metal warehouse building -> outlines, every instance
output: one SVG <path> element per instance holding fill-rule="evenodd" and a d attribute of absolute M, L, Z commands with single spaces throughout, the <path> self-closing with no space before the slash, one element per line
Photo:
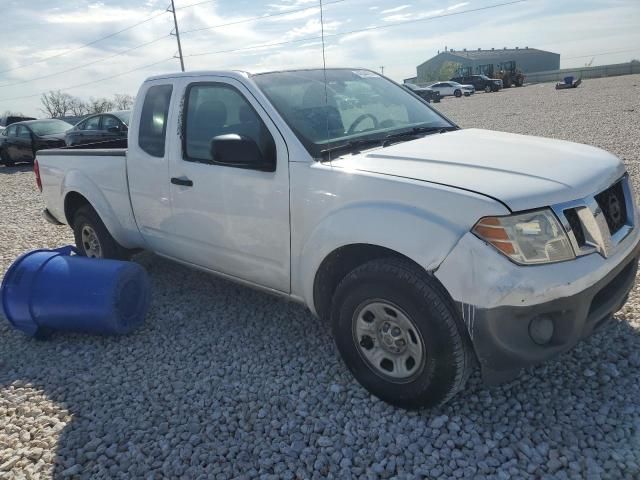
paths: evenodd
<path fill-rule="evenodd" d="M 437 72 L 447 62 L 453 62 L 474 68 L 474 74 L 476 66 L 490 64 L 497 64 L 509 61 L 515 61 L 518 68 L 524 73 L 556 70 L 560 68 L 560 54 L 527 47 L 510 49 L 506 48 L 485 50 L 480 49 L 474 50 L 457 50 L 444 48 L 446 49 L 417 67 L 417 83 L 426 81 L 430 72 Z"/>

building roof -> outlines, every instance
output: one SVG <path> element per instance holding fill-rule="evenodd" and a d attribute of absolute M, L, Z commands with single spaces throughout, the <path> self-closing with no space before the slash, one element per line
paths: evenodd
<path fill-rule="evenodd" d="M 439 52 L 438 55 L 447 54 L 471 60 L 478 60 L 500 56 L 505 54 L 514 55 L 524 55 L 544 53 L 545 54 L 559 55 L 559 54 L 534 48 L 524 47 L 522 48 L 511 48 L 479 49 L 473 50 L 467 49 L 457 50 L 453 49 Z M 424 62 L 422 65 L 437 57 L 437 55 L 431 59 Z"/>
<path fill-rule="evenodd" d="M 541 53 L 555 54 L 554 52 L 550 52 L 534 48 L 525 47 L 523 48 L 504 49 L 474 50 L 450 50 L 446 52 L 456 56 L 473 59 L 480 59 L 500 55 L 505 53 L 509 54 L 513 54 L 515 53 L 524 55 L 528 54 Z"/>

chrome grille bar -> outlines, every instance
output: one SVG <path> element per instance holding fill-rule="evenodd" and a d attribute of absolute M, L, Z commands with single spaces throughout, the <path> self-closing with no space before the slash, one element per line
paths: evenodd
<path fill-rule="evenodd" d="M 551 207 L 561 222 L 567 234 L 576 256 L 581 256 L 597 252 L 605 258 L 611 255 L 618 245 L 627 237 L 634 227 L 636 213 L 634 207 L 633 194 L 627 174 L 621 179 L 611 184 L 614 185 L 620 181 L 624 193 L 627 218 L 625 223 L 615 234 L 611 235 L 604 213 L 595 198 L 599 192 L 591 196 L 578 200 L 555 205 Z M 584 243 L 580 245 L 565 212 L 572 209 L 577 215 L 584 234 Z"/>

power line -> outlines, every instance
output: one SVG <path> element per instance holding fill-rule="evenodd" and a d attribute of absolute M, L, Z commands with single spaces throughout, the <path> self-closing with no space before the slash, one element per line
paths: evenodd
<path fill-rule="evenodd" d="M 636 52 L 640 51 L 640 50 L 636 48 L 637 49 L 631 49 L 614 51 L 585 55 L 570 57 L 566 57 L 562 59 L 564 60 L 577 59 L 581 58 L 585 58 L 599 56 L 615 54 L 619 53 L 623 53 Z"/>
<path fill-rule="evenodd" d="M 528 0 L 515 0 L 513 1 L 490 5 L 462 11 L 448 13 L 422 18 L 363 28 L 349 31 L 330 34 L 325 34 L 321 36 L 304 37 L 299 39 L 272 43 L 255 45 L 226 50 L 207 52 L 185 55 L 185 57 L 195 57 L 237 52 L 270 47 L 304 42 L 314 40 L 321 40 L 330 37 L 338 37 L 358 33 L 383 29 L 410 24 L 429 21 L 441 18 L 454 16 L 492 9 L 526 2 Z"/>
<path fill-rule="evenodd" d="M 221 24 L 188 30 L 182 32 L 182 35 L 196 32 L 218 28 L 245 23 L 248 23 L 253 21 L 295 13 L 311 10 L 320 8 L 316 5 L 313 6 L 288 10 L 270 14 L 266 14 L 245 19 Z M 324 3 L 323 6 L 325 7 L 329 5 L 341 3 L 345 2 L 347 0 L 336 0 Z"/>
<path fill-rule="evenodd" d="M 233 53 L 243 51 L 286 45 L 290 44 L 306 42 L 314 40 L 321 40 L 323 36 L 314 36 L 312 37 L 306 37 L 294 40 L 279 42 L 264 44 L 254 45 L 246 47 L 236 48 L 227 50 L 223 50 L 211 52 L 207 52 L 185 55 L 185 57 L 193 57 L 204 56 L 228 53 Z"/>
<path fill-rule="evenodd" d="M 64 70 L 30 79 L 0 85 L 0 88 L 24 84 L 56 76 L 73 71 L 111 59 L 149 45 L 170 37 L 168 34 L 163 36 L 121 51 L 103 58 L 102 58 Z"/>
<path fill-rule="evenodd" d="M 144 69 L 175 59 L 174 57 L 170 57 L 153 63 L 141 66 L 137 68 L 109 76 L 87 82 L 80 84 L 69 86 L 58 90 L 65 91 L 86 86 L 92 84 L 97 83 L 115 78 Z M 39 93 L 16 97 L 0 99 L 0 102 L 12 101 L 14 100 L 37 97 L 48 92 L 39 92 Z"/>
<path fill-rule="evenodd" d="M 9 69 L 0 71 L 1 74 L 23 68 L 54 59 L 85 48 L 115 36 L 144 24 L 166 13 L 166 10 L 151 16 L 137 23 L 113 33 L 77 47 L 67 50 L 57 54 L 42 58 L 38 60 Z"/>
<path fill-rule="evenodd" d="M 219 0 L 205 0 L 198 2 L 181 7 L 177 7 L 176 10 L 181 10 L 197 6 L 203 4 L 208 3 L 212 3 L 217 1 Z"/>
<path fill-rule="evenodd" d="M 513 1 L 490 5 L 462 11 L 454 12 L 428 17 L 363 28 L 349 31 L 323 35 L 267 44 L 254 45 L 247 47 L 186 55 L 184 57 L 193 57 L 237 52 L 242 51 L 305 42 L 312 40 L 321 40 L 328 37 L 338 37 L 356 33 L 365 32 L 421 22 L 430 21 L 435 19 L 477 12 L 525 2 L 526 0 L 515 0 Z M 108 80 L 166 62 L 175 58 L 174 56 L 166 59 L 103 78 L 80 84 L 67 87 L 60 90 L 68 90 Z M 165 13 L 165 11 L 148 18 L 136 24 L 102 38 L 68 51 L 33 62 L 32 64 L 42 62 L 48 59 L 58 57 L 96 43 L 105 39 L 109 38 L 147 22 Z M 8 101 L 39 96 L 46 92 L 5 99 L 0 99 L 0 101 Z M 28 65 L 23 65 L 6 71 L 14 70 Z M 191 7 L 197 5 L 192 3 Z M 340 3 L 336 1 L 334 3 Z"/>

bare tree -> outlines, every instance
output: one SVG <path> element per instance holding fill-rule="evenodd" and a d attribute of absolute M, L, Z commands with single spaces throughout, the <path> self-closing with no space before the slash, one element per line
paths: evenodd
<path fill-rule="evenodd" d="M 130 109 L 133 105 L 135 100 L 134 96 L 127 94 L 115 94 L 113 100 L 114 108 L 118 110 L 126 110 Z"/>
<path fill-rule="evenodd" d="M 87 113 L 90 114 L 102 113 L 107 112 L 114 109 L 114 104 L 112 100 L 105 98 L 93 98 L 92 96 L 86 104 L 87 108 Z"/>
<path fill-rule="evenodd" d="M 42 107 L 41 111 L 46 115 L 53 118 L 65 116 L 69 113 L 73 100 L 72 96 L 59 90 L 57 91 L 50 91 L 41 95 L 41 99 Z"/>
<path fill-rule="evenodd" d="M 88 108 L 86 103 L 81 99 L 77 97 L 73 97 L 72 102 L 70 106 L 70 111 L 72 115 L 77 116 L 82 116 L 88 114 Z"/>

